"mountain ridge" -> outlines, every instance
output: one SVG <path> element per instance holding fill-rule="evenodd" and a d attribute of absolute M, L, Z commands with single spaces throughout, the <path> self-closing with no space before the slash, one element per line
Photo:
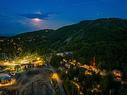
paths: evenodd
<path fill-rule="evenodd" d="M 60 28 L 56 30 L 42 30 L 34 32 L 30 32 L 17 35 L 9 38 L 10 41 L 6 48 L 3 47 L 1 52 L 9 52 L 12 54 L 17 54 L 28 52 L 37 52 L 40 54 L 50 53 L 54 51 L 59 52 L 72 51 L 73 53 L 73 57 L 83 63 L 89 63 L 91 59 L 95 56 L 97 61 L 98 65 L 106 67 L 111 68 L 117 67 L 122 68 L 127 65 L 127 57 L 126 53 L 127 54 L 126 50 L 127 46 L 126 41 L 127 43 L 127 21 L 126 19 L 114 18 L 105 18 L 101 19 L 93 20 L 82 21 L 76 24 L 71 25 Z M 17 50 L 19 46 L 21 49 Z M 112 66 L 109 64 L 112 63 Z"/>

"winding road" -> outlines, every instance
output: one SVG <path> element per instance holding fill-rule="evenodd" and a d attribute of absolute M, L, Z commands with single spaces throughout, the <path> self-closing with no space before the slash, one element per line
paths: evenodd
<path fill-rule="evenodd" d="M 52 77 L 51 77 L 53 73 L 57 73 L 56 72 L 53 68 L 52 66 L 47 66 L 49 67 L 38 68 L 34 68 L 22 74 L 17 80 L 17 84 L 9 87 L 7 87 L 5 88 L 13 91 L 14 90 L 16 91 L 16 95 L 56 95 L 56 91 L 54 87 L 53 86 Z M 60 92 L 60 95 L 68 95 L 65 92 L 63 85 L 62 80 L 61 81 L 59 77 L 58 79 L 56 79 L 57 84 Z"/>

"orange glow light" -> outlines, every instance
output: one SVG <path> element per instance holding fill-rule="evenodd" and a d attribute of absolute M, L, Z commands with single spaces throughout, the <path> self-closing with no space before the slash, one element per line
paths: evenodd
<path fill-rule="evenodd" d="M 58 74 L 56 73 L 54 73 L 51 78 L 54 79 L 58 80 L 59 78 Z"/>

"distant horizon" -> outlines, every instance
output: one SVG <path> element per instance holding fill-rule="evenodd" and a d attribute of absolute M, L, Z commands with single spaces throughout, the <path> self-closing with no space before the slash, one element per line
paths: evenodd
<path fill-rule="evenodd" d="M 60 27 L 56 29 L 52 29 L 48 28 L 50 29 L 46 28 L 48 29 L 43 29 L 30 31 L 24 31 L 20 33 L 14 34 L 8 34 L 10 35 L 6 34 L 2 35 L 0 33 L 0 37 L 12 37 L 23 33 L 27 33 L 39 31 L 46 30 L 58 30 L 59 29 L 67 26 L 76 24 L 82 22 L 82 21 L 93 20 L 106 19 L 120 19 L 127 20 L 127 18 L 123 18 L 115 17 L 104 17 L 106 18 L 101 17 L 103 18 L 90 19 L 78 21 L 77 23 L 74 23 L 66 25 L 60 26 Z"/>
<path fill-rule="evenodd" d="M 73 24 L 83 20 L 92 20 L 100 18 L 114 18 L 112 17 L 119 18 L 127 18 L 127 1 L 123 0 L 52 0 L 54 1 L 48 0 L 12 0 L 14 1 L 8 0 L 1 0 L 0 3 L 0 35 L 7 35 L 7 36 L 19 34 L 23 32 L 27 32 L 31 31 L 47 29 L 57 29 L 64 26 Z"/>

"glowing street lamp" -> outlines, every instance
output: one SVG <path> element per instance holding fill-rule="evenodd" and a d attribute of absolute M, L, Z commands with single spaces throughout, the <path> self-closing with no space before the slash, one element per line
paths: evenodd
<path fill-rule="evenodd" d="M 57 80 L 59 79 L 59 77 L 57 73 L 53 73 L 53 75 L 51 77 L 52 79 Z"/>

